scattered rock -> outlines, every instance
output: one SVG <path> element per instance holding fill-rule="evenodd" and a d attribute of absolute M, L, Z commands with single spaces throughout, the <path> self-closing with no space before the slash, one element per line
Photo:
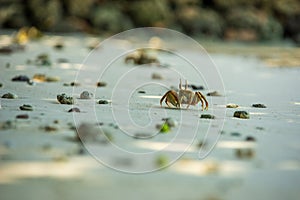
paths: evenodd
<path fill-rule="evenodd" d="M 13 99 L 17 99 L 19 97 L 15 94 L 11 93 L 7 93 L 3 95 L 2 96 L 1 98 Z"/>
<path fill-rule="evenodd" d="M 64 48 L 64 44 L 62 42 L 57 42 L 54 46 L 53 45 L 54 49 L 58 50 L 62 50 Z"/>
<path fill-rule="evenodd" d="M 112 135 L 107 129 L 101 128 L 100 127 L 93 124 L 87 123 L 83 123 L 78 127 L 77 131 L 78 135 L 77 134 L 77 139 L 83 141 L 81 142 L 94 143 L 103 143 L 105 144 L 112 140 Z"/>
<path fill-rule="evenodd" d="M 59 77 L 55 76 L 47 76 L 44 74 L 34 74 L 33 79 L 34 81 L 39 82 L 57 82 L 61 79 Z"/>
<path fill-rule="evenodd" d="M 139 90 L 138 93 L 143 94 L 145 94 L 147 92 L 143 90 Z"/>
<path fill-rule="evenodd" d="M 108 84 L 106 82 L 102 82 L 101 81 L 97 82 L 96 86 L 97 84 L 97 87 L 104 87 Z"/>
<path fill-rule="evenodd" d="M 201 147 L 205 148 L 206 145 L 207 147 L 207 142 L 203 141 L 199 141 L 197 144 L 198 149 L 199 148 L 203 148 Z"/>
<path fill-rule="evenodd" d="M 242 135 L 238 132 L 232 132 L 231 135 L 232 136 L 238 137 Z"/>
<path fill-rule="evenodd" d="M 38 66 L 51 66 L 52 64 L 51 62 L 48 54 L 42 53 L 44 54 L 40 54 L 36 57 L 35 62 L 35 64 Z"/>
<path fill-rule="evenodd" d="M 0 82 L 0 89 L 3 85 L 2 82 L 1 84 Z"/>
<path fill-rule="evenodd" d="M 32 111 L 33 109 L 33 107 L 32 106 L 27 104 L 24 104 L 18 108 L 22 109 L 20 110 L 28 111 Z"/>
<path fill-rule="evenodd" d="M 87 91 L 83 91 L 80 95 L 80 99 L 89 99 L 93 98 L 93 93 L 91 93 Z"/>
<path fill-rule="evenodd" d="M 108 104 L 110 102 L 107 100 L 100 100 L 99 99 L 98 104 Z"/>
<path fill-rule="evenodd" d="M 223 95 L 218 92 L 218 91 L 215 91 L 207 93 L 207 96 L 221 96 Z"/>
<path fill-rule="evenodd" d="M 268 108 L 263 104 L 259 104 L 261 103 L 257 104 L 253 104 L 252 107 L 259 108 Z"/>
<path fill-rule="evenodd" d="M 58 130 L 58 128 L 54 126 L 52 126 L 48 125 L 44 127 L 44 130 L 47 132 L 53 132 Z"/>
<path fill-rule="evenodd" d="M 68 96 L 64 93 L 60 95 L 57 95 L 57 99 L 59 103 L 64 104 L 74 104 L 74 100 L 73 97 L 70 97 Z"/>
<path fill-rule="evenodd" d="M 194 90 L 204 90 L 204 86 L 200 85 L 188 84 L 188 87 L 193 89 Z"/>
<path fill-rule="evenodd" d="M 257 140 L 252 136 L 247 136 L 245 139 L 245 141 L 249 141 L 254 142 Z"/>
<path fill-rule="evenodd" d="M 201 114 L 200 118 L 205 119 L 215 119 L 215 116 L 210 114 Z"/>
<path fill-rule="evenodd" d="M 226 108 L 238 108 L 239 106 L 239 105 L 231 103 L 229 104 L 228 105 L 227 103 Z"/>
<path fill-rule="evenodd" d="M 157 73 L 153 73 L 152 75 L 152 79 L 157 80 L 162 80 L 163 78 L 163 76 L 161 74 Z"/>
<path fill-rule="evenodd" d="M 140 49 L 132 53 L 125 57 L 125 63 L 127 63 L 134 62 L 132 63 L 136 65 L 153 64 L 158 64 L 160 63 L 158 59 L 155 57 L 150 55 L 146 49 Z"/>
<path fill-rule="evenodd" d="M 250 117 L 249 113 L 245 111 L 235 111 L 233 117 L 244 119 L 249 119 Z"/>
<path fill-rule="evenodd" d="M 256 129 L 261 131 L 264 130 L 264 127 L 256 127 Z"/>
<path fill-rule="evenodd" d="M 57 61 L 57 63 L 69 63 L 69 60 L 65 58 L 58 58 Z"/>
<path fill-rule="evenodd" d="M 69 110 L 67 111 L 70 112 L 80 112 L 80 109 L 76 107 L 72 108 Z"/>
<path fill-rule="evenodd" d="M 246 149 L 238 148 L 240 149 L 236 149 L 235 152 L 236 157 L 240 159 L 250 159 L 254 157 L 255 155 L 255 153 L 253 149 L 249 148 L 244 148 Z"/>
<path fill-rule="evenodd" d="M 28 119 L 29 117 L 29 115 L 27 114 L 20 114 L 15 117 L 18 119 Z"/>
<path fill-rule="evenodd" d="M 27 76 L 23 75 L 18 75 L 20 76 L 16 76 L 11 79 L 12 81 L 21 82 L 29 82 L 30 80 Z"/>

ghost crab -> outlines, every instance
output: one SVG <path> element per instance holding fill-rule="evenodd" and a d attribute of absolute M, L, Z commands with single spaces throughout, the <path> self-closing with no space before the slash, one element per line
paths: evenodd
<path fill-rule="evenodd" d="M 179 92 L 178 93 L 174 90 L 170 90 L 164 94 L 160 100 L 160 104 L 162 107 L 162 103 L 164 100 L 168 107 L 170 107 L 170 103 L 171 104 L 177 108 L 180 108 L 182 104 L 187 104 L 187 107 L 185 108 L 189 108 L 190 105 L 195 105 L 201 101 L 202 105 L 202 110 L 207 110 L 208 108 L 208 103 L 205 97 L 202 93 L 198 91 L 194 92 L 190 90 L 187 89 L 188 85 L 186 79 L 186 83 L 183 89 L 182 83 L 180 78 L 179 88 Z"/>

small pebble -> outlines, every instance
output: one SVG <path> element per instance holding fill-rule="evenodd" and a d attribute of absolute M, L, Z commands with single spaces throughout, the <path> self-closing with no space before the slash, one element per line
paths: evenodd
<path fill-rule="evenodd" d="M 72 82 L 71 81 L 70 86 L 80 86 L 80 83 L 76 82 Z"/>
<path fill-rule="evenodd" d="M 14 99 L 18 98 L 19 97 L 15 94 L 11 93 L 7 93 L 1 96 L 3 97 L 0 98 Z"/>
<path fill-rule="evenodd" d="M 28 77 L 24 75 L 18 75 L 20 76 L 16 76 L 11 79 L 12 81 L 21 82 L 29 82 L 30 81 L 29 77 Z"/>
<path fill-rule="evenodd" d="M 97 87 L 104 87 L 108 84 L 106 82 L 102 82 L 101 81 L 97 82 L 96 86 L 97 84 Z"/>
<path fill-rule="evenodd" d="M 233 132 L 232 131 L 231 136 L 239 137 L 241 134 L 238 132 Z"/>
<path fill-rule="evenodd" d="M 0 123 L 0 130 L 3 130 L 16 128 L 16 126 L 15 122 L 8 120 L 7 121 L 1 122 Z"/>
<path fill-rule="evenodd" d="M 80 99 L 91 99 L 93 96 L 93 94 L 87 91 L 83 91 L 80 95 Z"/>
<path fill-rule="evenodd" d="M 188 87 L 193 89 L 194 90 L 204 90 L 204 86 L 200 85 L 188 84 Z"/>
<path fill-rule="evenodd" d="M 91 143 L 102 143 L 106 144 L 107 143 L 113 139 L 111 132 L 107 129 L 101 128 L 100 127 L 93 124 L 87 123 L 83 123 L 78 127 L 77 132 L 77 139 L 80 141 Z"/>
<path fill-rule="evenodd" d="M 99 99 L 98 104 L 107 104 L 110 103 L 106 100 L 100 100 Z"/>
<path fill-rule="evenodd" d="M 3 85 L 2 82 L 1 84 L 0 82 L 0 89 Z"/>
<path fill-rule="evenodd" d="M 215 91 L 213 92 L 211 92 L 207 93 L 207 96 L 222 96 L 219 92 Z"/>
<path fill-rule="evenodd" d="M 200 118 L 205 119 L 215 119 L 215 116 L 210 114 L 201 114 Z"/>
<path fill-rule="evenodd" d="M 27 104 L 24 104 L 18 108 L 22 109 L 20 110 L 28 111 L 32 111 L 33 109 L 33 107 L 32 106 Z"/>
<path fill-rule="evenodd" d="M 245 139 L 245 141 L 249 141 L 254 142 L 257 140 L 252 136 L 247 136 Z"/>
<path fill-rule="evenodd" d="M 231 103 L 229 104 L 228 105 L 227 103 L 226 108 L 238 108 L 239 106 L 239 105 Z"/>
<path fill-rule="evenodd" d="M 52 64 L 49 58 L 49 55 L 44 53 L 43 54 L 39 54 L 36 58 L 35 60 L 35 64 L 39 66 L 51 66 Z"/>
<path fill-rule="evenodd" d="M 162 80 L 163 78 L 163 76 L 161 74 L 157 73 L 153 73 L 152 75 L 152 79 L 157 80 Z"/>
<path fill-rule="evenodd" d="M 50 125 L 46 126 L 45 125 L 44 130 L 47 132 L 53 132 L 58 130 L 58 128 L 54 126 L 48 126 Z"/>
<path fill-rule="evenodd" d="M 80 109 L 76 107 L 72 108 L 69 110 L 67 111 L 70 112 L 80 112 Z"/>
<path fill-rule="evenodd" d="M 143 94 L 145 94 L 147 92 L 143 90 L 139 90 L 138 93 Z"/>
<path fill-rule="evenodd" d="M 21 115 L 17 115 L 16 118 L 19 119 L 28 119 L 29 118 L 28 114 L 19 114 Z"/>
<path fill-rule="evenodd" d="M 70 97 L 68 96 L 64 93 L 60 95 L 57 95 L 57 99 L 59 103 L 64 104 L 74 104 L 74 100 L 73 97 Z"/>
<path fill-rule="evenodd" d="M 55 48 L 53 49 L 60 50 L 64 48 L 64 47 L 63 43 L 60 42 L 56 43 L 53 47 Z"/>
<path fill-rule="evenodd" d="M 57 61 L 57 63 L 69 63 L 69 60 L 65 58 L 58 58 Z"/>
<path fill-rule="evenodd" d="M 243 149 L 239 148 L 241 149 L 236 149 L 235 152 L 236 157 L 242 159 L 248 159 L 253 158 L 255 154 L 254 150 L 249 148 Z"/>
<path fill-rule="evenodd" d="M 249 113 L 245 111 L 235 111 L 233 117 L 244 119 L 249 119 L 250 117 Z"/>
<path fill-rule="evenodd" d="M 253 104 L 252 107 L 259 108 L 268 108 L 263 104 Z"/>

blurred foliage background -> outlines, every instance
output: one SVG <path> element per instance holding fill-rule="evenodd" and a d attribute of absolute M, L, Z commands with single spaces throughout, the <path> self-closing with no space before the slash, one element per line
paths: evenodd
<path fill-rule="evenodd" d="M 95 34 L 113 34 L 136 27 L 152 26 L 169 28 L 177 30 L 187 34 L 193 37 L 200 37 L 225 40 L 252 41 L 267 41 L 292 40 L 299 44 L 300 42 L 300 0 L 192 0 L 0 0 L 0 25 L 2 29 L 15 29 L 27 26 L 34 26 L 43 31 L 56 32 L 85 32 Z"/>

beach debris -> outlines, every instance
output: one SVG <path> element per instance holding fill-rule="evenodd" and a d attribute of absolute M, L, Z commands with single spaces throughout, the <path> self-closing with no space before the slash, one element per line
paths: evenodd
<path fill-rule="evenodd" d="M 100 81 L 96 83 L 97 87 L 104 87 L 108 84 L 106 82 Z"/>
<path fill-rule="evenodd" d="M 226 105 L 226 108 L 238 108 L 239 106 L 239 105 L 232 103 L 230 103 Z"/>
<path fill-rule="evenodd" d="M 94 95 L 92 95 L 94 94 L 88 91 L 83 91 L 80 95 L 80 99 L 89 99 L 93 98 Z"/>
<path fill-rule="evenodd" d="M 107 100 L 100 100 L 99 99 L 98 104 L 108 104 L 110 102 Z"/>
<path fill-rule="evenodd" d="M 9 54 L 19 51 L 23 51 L 25 50 L 25 46 L 20 44 L 8 44 L 10 45 L 0 47 L 0 54 Z"/>
<path fill-rule="evenodd" d="M 161 74 L 157 73 L 153 73 L 151 77 L 152 79 L 157 80 L 162 80 L 163 78 L 163 76 Z"/>
<path fill-rule="evenodd" d="M 18 108 L 20 108 L 20 110 L 29 111 L 33 111 L 33 107 L 31 105 L 27 104 L 24 104 Z"/>
<path fill-rule="evenodd" d="M 153 64 L 158 64 L 160 63 L 157 57 L 150 55 L 148 51 L 145 49 L 139 49 L 134 52 L 130 54 L 125 57 L 125 63 L 132 63 L 136 65 Z"/>
<path fill-rule="evenodd" d="M 145 94 L 147 92 L 143 90 L 139 90 L 138 93 L 143 94 Z"/>
<path fill-rule="evenodd" d="M 4 84 L 0 83 L 0 88 L 4 86 L 2 85 Z"/>
<path fill-rule="evenodd" d="M 20 76 L 16 76 L 11 79 L 12 81 L 19 82 L 29 82 L 30 81 L 29 77 L 28 77 L 25 75 L 18 75 Z"/>
<path fill-rule="evenodd" d="M 181 80 L 180 78 L 179 90 L 178 94 L 175 90 L 170 90 L 164 94 L 162 98 L 160 100 L 160 104 L 162 107 L 162 103 L 164 100 L 168 107 L 170 107 L 170 103 L 171 104 L 177 108 L 180 108 L 182 104 L 187 104 L 187 108 L 189 108 L 190 105 L 195 105 L 201 102 L 202 106 L 202 110 L 207 110 L 208 108 L 208 103 L 204 95 L 200 92 L 199 91 L 195 92 L 192 91 L 187 89 L 187 79 L 184 89 L 182 86 Z"/>
<path fill-rule="evenodd" d="M 73 97 L 68 96 L 64 93 L 57 95 L 57 99 L 59 103 L 64 104 L 74 104 L 74 100 Z"/>
<path fill-rule="evenodd" d="M 161 124 L 157 124 L 156 127 L 159 131 L 161 133 L 166 133 L 170 131 L 170 125 L 169 127 L 168 123 L 164 122 L 166 123 Z"/>
<path fill-rule="evenodd" d="M 74 107 L 70 109 L 69 108 L 68 112 L 80 112 L 80 109 L 76 107 Z"/>
<path fill-rule="evenodd" d="M 257 103 L 259 104 L 253 104 L 252 107 L 259 108 L 266 108 L 268 107 L 263 104 Z"/>
<path fill-rule="evenodd" d="M 18 97 L 16 94 L 12 93 L 7 93 L 3 94 L 1 98 L 13 99 L 17 99 Z"/>
<path fill-rule="evenodd" d="M 201 114 L 200 118 L 205 119 L 215 119 L 215 116 L 210 114 Z"/>
<path fill-rule="evenodd" d="M 249 119 L 250 117 L 249 113 L 246 111 L 235 111 L 233 117 L 244 119 Z"/>
<path fill-rule="evenodd" d="M 63 86 L 76 86 L 74 87 L 80 86 L 80 83 L 76 82 L 73 82 L 69 83 L 64 83 Z"/>
<path fill-rule="evenodd" d="M 35 82 L 56 82 L 60 81 L 60 78 L 56 76 L 47 76 L 44 74 L 34 74 L 33 79 Z"/>
<path fill-rule="evenodd" d="M 29 117 L 29 115 L 27 114 L 20 114 L 15 117 L 18 119 L 28 119 Z"/>
<path fill-rule="evenodd" d="M 155 160 L 155 162 L 156 166 L 160 168 L 165 167 L 169 164 L 169 157 L 166 155 L 161 155 L 163 154 L 159 155 L 158 155 Z"/>
<path fill-rule="evenodd" d="M 12 42 L 15 44 L 22 44 L 26 43 L 30 40 L 33 40 L 41 38 L 43 35 L 43 34 L 40 30 L 33 26 L 31 27 L 23 27 L 19 29 L 17 33 L 13 35 Z"/>
<path fill-rule="evenodd" d="M 37 55 L 37 56 L 34 62 L 36 64 L 34 65 L 41 66 L 51 66 L 52 64 L 50 60 L 49 55 L 45 53 L 44 53 Z"/>
<path fill-rule="evenodd" d="M 252 136 L 247 136 L 245 139 L 245 141 L 254 142 L 257 140 Z"/>
<path fill-rule="evenodd" d="M 235 154 L 237 158 L 242 159 L 250 159 L 254 157 L 255 155 L 255 151 L 251 148 L 239 148 L 235 150 Z"/>
<path fill-rule="evenodd" d="M 223 95 L 218 92 L 218 91 L 215 91 L 207 93 L 207 96 L 215 96 L 216 97 L 221 96 Z"/>
<path fill-rule="evenodd" d="M 161 119 L 166 122 L 164 123 L 168 123 L 166 124 L 171 128 L 178 126 L 178 123 L 175 119 L 171 118 L 165 118 Z"/>
<path fill-rule="evenodd" d="M 89 123 L 84 122 L 78 127 L 77 132 L 77 139 L 83 141 L 81 142 L 94 143 L 100 143 L 105 144 L 112 140 L 113 138 L 111 133 L 108 129 L 102 128 L 99 126 Z"/>

